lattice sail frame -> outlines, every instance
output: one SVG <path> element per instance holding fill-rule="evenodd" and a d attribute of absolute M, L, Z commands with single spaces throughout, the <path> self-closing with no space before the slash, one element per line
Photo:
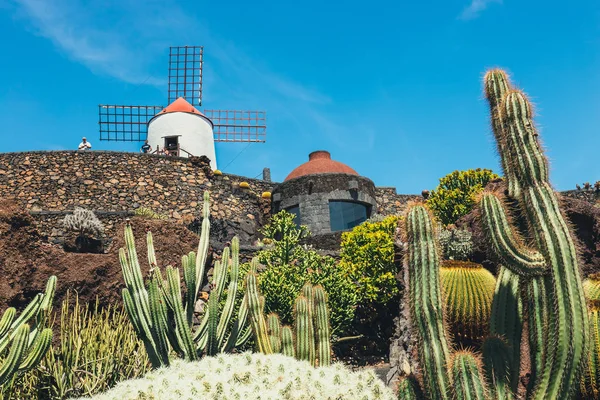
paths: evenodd
<path fill-rule="evenodd" d="M 204 110 L 204 115 L 210 119 L 214 125 L 214 133 L 215 141 L 222 142 L 266 142 L 266 112 L 262 111 L 217 110 Z"/>
<path fill-rule="evenodd" d="M 182 97 L 195 107 L 202 105 L 203 50 L 203 46 L 177 46 L 170 47 L 169 60 L 168 104 L 170 104 L 178 98 Z"/>
<path fill-rule="evenodd" d="M 99 105 L 99 123 L 100 141 L 118 141 L 141 142 L 147 139 L 148 122 L 157 114 L 164 109 L 164 106 L 154 105 Z M 169 56 L 168 105 L 181 96 L 196 108 L 202 103 L 202 92 L 203 46 L 170 46 Z M 218 142 L 266 142 L 266 111 L 216 110 L 204 110 L 204 115 L 213 122 L 214 140 Z"/>
<path fill-rule="evenodd" d="M 100 140 L 109 141 L 121 141 L 140 142 L 146 140 L 148 121 L 164 108 L 161 106 L 107 105 L 99 105 L 99 124 Z"/>

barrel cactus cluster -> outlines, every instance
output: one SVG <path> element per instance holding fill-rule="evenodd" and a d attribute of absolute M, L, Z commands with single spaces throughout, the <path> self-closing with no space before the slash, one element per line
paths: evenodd
<path fill-rule="evenodd" d="M 17 374 L 33 368 L 39 363 L 51 346 L 52 338 L 52 329 L 48 327 L 48 319 L 56 287 L 56 277 L 52 276 L 48 281 L 44 293 L 38 293 L 17 318 L 16 308 L 11 307 L 6 310 L 0 320 L 0 355 L 2 359 L 0 363 L 0 386 L 9 381 Z"/>
<path fill-rule="evenodd" d="M 576 395 L 589 344 L 589 321 L 574 241 L 568 225 L 559 207 L 558 199 L 548 180 L 548 163 L 539 143 L 531 106 L 527 98 L 521 91 L 513 89 L 505 73 L 500 70 L 491 70 L 485 76 L 486 95 L 490 103 L 493 128 L 507 184 L 507 194 L 487 190 L 480 196 L 481 221 L 492 251 L 500 266 L 491 312 L 490 333 L 482 343 L 483 357 L 469 351 L 453 351 L 449 343 L 449 334 L 444 319 L 440 274 L 440 253 L 430 212 L 424 205 L 416 204 L 409 207 L 405 220 L 406 263 L 409 276 L 409 299 L 414 327 L 418 337 L 423 391 L 428 399 L 515 399 L 517 394 L 520 359 L 521 335 L 524 315 L 528 315 L 531 376 L 526 395 L 529 399 L 569 399 Z M 506 197 L 518 205 L 520 220 L 516 221 L 508 210 Z M 401 387 L 415 387 L 414 383 L 403 381 Z"/>

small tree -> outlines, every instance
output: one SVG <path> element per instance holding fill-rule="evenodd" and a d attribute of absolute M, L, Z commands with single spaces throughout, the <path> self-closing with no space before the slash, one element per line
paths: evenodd
<path fill-rule="evenodd" d="M 440 183 L 436 189 L 431 192 L 427 200 L 427 205 L 437 218 L 444 225 L 454 224 L 458 219 L 467 214 L 473 209 L 475 202 L 475 196 L 483 190 L 487 183 L 500 177 L 488 169 L 479 169 L 462 171 L 455 171 L 440 179 Z"/>

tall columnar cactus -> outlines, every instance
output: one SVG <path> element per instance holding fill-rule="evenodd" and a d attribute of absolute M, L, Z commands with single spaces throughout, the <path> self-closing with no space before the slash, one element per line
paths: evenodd
<path fill-rule="evenodd" d="M 277 315 L 272 313 L 265 320 L 264 313 L 264 308 L 260 301 L 260 294 L 258 290 L 255 273 L 250 273 L 246 278 L 246 296 L 244 300 L 248 305 L 251 324 L 258 350 L 264 354 L 281 353 L 302 360 L 306 360 L 315 366 L 327 366 L 331 364 L 331 341 L 329 319 L 329 311 L 327 305 L 327 295 L 324 289 L 320 286 L 305 285 L 295 302 L 294 311 L 295 320 L 294 329 L 288 326 L 281 327 Z"/>
<path fill-rule="evenodd" d="M 410 206 L 405 220 L 407 249 L 404 260 L 408 268 L 412 317 L 419 342 L 419 350 L 425 394 L 429 399 L 474 398 L 515 399 L 520 361 L 519 349 L 525 308 L 528 316 L 530 356 L 532 371 L 527 399 L 569 399 L 575 395 L 588 344 L 589 324 L 575 247 L 567 224 L 559 208 L 558 199 L 548 181 L 547 162 L 539 146 L 529 103 L 521 92 L 512 90 L 503 72 L 495 70 L 486 75 L 486 91 L 492 110 L 492 122 L 508 185 L 508 195 L 519 207 L 527 231 L 523 234 L 514 228 L 502 195 L 487 191 L 480 198 L 481 218 L 492 250 L 501 264 L 491 312 L 490 335 L 483 342 L 483 369 L 476 355 L 466 352 L 451 355 L 441 312 L 438 250 L 430 215 L 423 205 Z M 525 246 L 523 236 L 531 238 L 532 247 Z M 585 284 L 589 292 L 596 290 L 592 284 Z M 592 371 L 596 366 L 591 362 L 588 369 Z"/>
<path fill-rule="evenodd" d="M 238 297 L 239 257 L 239 242 L 236 236 L 232 240 L 231 249 L 225 248 L 222 255 L 222 260 L 215 262 L 214 272 L 208 304 L 208 309 L 203 316 L 198 327 L 194 328 L 193 319 L 195 303 L 204 278 L 204 268 L 207 258 L 210 223 L 209 219 L 210 211 L 209 196 L 207 191 L 204 196 L 202 229 L 197 253 L 191 252 L 182 258 L 182 267 L 186 293 L 184 298 L 181 291 L 181 282 L 179 269 L 167 266 L 165 280 L 157 264 L 151 232 L 147 233 L 148 260 L 150 267 L 148 281 L 144 284 L 142 273 L 138 259 L 132 229 L 128 223 L 125 229 L 126 250 L 120 248 L 120 260 L 126 286 L 122 292 L 126 310 L 137 334 L 143 341 L 153 367 L 168 366 L 171 349 L 181 357 L 190 361 L 198 359 L 202 355 L 213 355 L 219 352 L 228 352 L 243 344 L 250 337 L 250 329 L 246 328 L 247 304 L 243 301 L 234 319 L 235 302 Z M 228 275 L 227 297 L 222 309 L 220 305 Z"/>
<path fill-rule="evenodd" d="M 520 350 L 523 325 L 523 306 L 519 289 L 520 277 L 502 266 L 499 269 L 492 305 L 490 324 L 490 336 L 483 343 L 483 354 L 487 373 L 493 381 L 493 386 L 497 399 L 507 398 L 507 393 L 516 393 L 519 381 L 521 359 Z"/>
<path fill-rule="evenodd" d="M 489 327 L 492 304 L 496 281 L 493 275 L 481 265 L 472 262 L 464 261 L 447 260 L 442 263 L 440 275 L 447 321 L 451 328 L 454 339 L 457 343 L 467 346 L 479 341 L 489 333 Z"/>
<path fill-rule="evenodd" d="M 51 276 L 47 283 L 45 292 L 37 295 L 28 305 L 18 317 L 15 308 L 8 308 L 0 320 L 0 355 L 3 359 L 0 365 L 0 386 L 12 379 L 15 374 L 31 369 L 37 365 L 51 346 L 52 338 L 52 330 L 46 326 L 56 287 L 56 276 Z"/>
<path fill-rule="evenodd" d="M 493 250 L 503 266 L 527 280 L 528 300 L 537 308 L 530 308 L 530 343 L 534 376 L 531 397 L 537 399 L 566 399 L 573 396 L 577 386 L 576 382 L 587 346 L 588 328 L 588 319 L 576 249 L 567 223 L 559 207 L 559 201 L 548 180 L 548 163 L 538 141 L 538 134 L 533 121 L 533 112 L 528 100 L 522 92 L 511 89 L 505 74 L 499 71 L 491 71 L 486 76 L 486 87 L 492 110 L 493 127 L 509 189 L 509 197 L 516 201 L 526 224 L 526 236 L 532 239 L 533 249 L 524 245 L 518 230 L 512 227 L 501 196 L 491 192 L 484 193 L 481 199 L 482 220 Z M 488 89 L 494 81 L 509 88 L 495 92 Z M 495 94 L 502 95 L 500 102 Z"/>
<path fill-rule="evenodd" d="M 451 372 L 453 383 L 454 399 L 463 399 L 484 400 L 488 398 L 488 394 L 487 389 L 481 368 L 481 361 L 471 353 L 466 351 L 458 351 L 452 355 L 451 364 Z"/>
<path fill-rule="evenodd" d="M 444 325 L 440 279 L 440 272 L 439 249 L 434 237 L 435 231 L 429 211 L 423 206 L 414 206 L 409 209 L 404 221 L 407 245 L 407 249 L 404 260 L 407 265 L 409 277 L 409 301 L 412 321 L 418 338 L 418 348 L 422 371 L 424 391 L 431 400 L 448 400 L 451 396 L 448 369 L 450 358 L 450 353 L 448 341 L 448 334 Z"/>

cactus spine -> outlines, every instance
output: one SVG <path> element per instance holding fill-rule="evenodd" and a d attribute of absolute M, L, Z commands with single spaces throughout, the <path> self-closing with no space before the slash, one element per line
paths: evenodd
<path fill-rule="evenodd" d="M 186 293 L 185 298 L 181 292 L 181 283 L 179 269 L 167 266 L 165 280 L 157 264 L 151 232 L 147 234 L 148 259 L 150 271 L 147 287 L 144 283 L 135 245 L 132 229 L 128 223 L 125 229 L 126 250 L 120 248 L 120 260 L 126 286 L 122 293 L 126 310 L 137 334 L 143 341 L 153 368 L 170 365 L 169 356 L 172 349 L 183 358 L 190 361 L 198 359 L 202 354 L 213 355 L 219 352 L 229 352 L 249 339 L 249 331 L 244 331 L 247 314 L 247 305 L 243 302 L 235 319 L 233 319 L 235 300 L 238 295 L 239 257 L 239 242 L 236 236 L 232 240 L 231 249 L 225 248 L 222 255 L 222 260 L 215 262 L 215 266 L 209 299 L 208 309 L 203 316 L 199 326 L 194 330 L 193 321 L 193 311 L 204 276 L 204 267 L 208 253 L 210 222 L 209 217 L 210 213 L 209 194 L 205 191 L 204 198 L 202 229 L 197 253 L 191 252 L 182 258 L 182 267 Z M 224 293 L 228 274 L 229 284 L 225 304 L 221 310 L 219 302 Z"/>
<path fill-rule="evenodd" d="M 528 279 L 529 292 L 540 294 L 532 300 L 539 306 L 530 316 L 530 322 L 534 327 L 529 338 L 532 346 L 532 364 L 535 363 L 535 382 L 532 388 L 531 397 L 537 399 L 559 398 L 564 399 L 573 397 L 576 387 L 575 383 L 587 344 L 588 328 L 588 319 L 576 251 L 569 228 L 559 208 L 558 198 L 548 182 L 548 164 L 539 144 L 531 107 L 525 95 L 517 90 L 511 90 L 506 75 L 498 71 L 492 71 L 486 75 L 486 90 L 492 81 L 504 81 L 507 88 L 497 93 L 502 99 L 489 95 L 495 93 L 487 90 L 491 108 L 494 131 L 509 187 L 509 196 L 517 201 L 528 228 L 528 236 L 532 237 L 535 250 L 523 245 L 517 230 L 511 226 L 500 197 L 492 193 L 484 193 L 481 201 L 483 222 L 493 250 L 506 268 Z"/>
<path fill-rule="evenodd" d="M 584 399 L 600 399 L 600 274 L 595 273 L 589 276 L 583 283 L 586 298 L 588 301 L 588 312 L 590 323 L 590 336 L 591 340 L 590 349 L 587 354 L 584 371 L 580 383 L 580 392 Z"/>
<path fill-rule="evenodd" d="M 260 294 L 258 290 L 255 274 L 251 273 L 246 278 L 246 296 L 244 301 L 248 303 L 251 324 L 258 350 L 263 354 L 280 353 L 302 360 L 307 360 L 314 366 L 327 366 L 331 364 L 331 341 L 329 321 L 329 311 L 327 305 L 327 294 L 321 286 L 304 285 L 301 292 L 295 301 L 294 312 L 295 319 L 294 330 L 288 326 L 280 327 L 278 315 L 271 313 L 265 321 L 264 312 L 264 305 L 260 304 Z"/>
<path fill-rule="evenodd" d="M 488 399 L 487 390 L 481 369 L 480 361 L 467 351 L 459 351 L 453 354 L 451 362 L 451 368 L 453 381 L 454 399 L 464 399 L 483 400 Z"/>
<path fill-rule="evenodd" d="M 39 363 L 51 346 L 52 336 L 52 330 L 46 326 L 56 287 L 56 276 L 51 276 L 47 282 L 45 292 L 37 295 L 28 305 L 18 317 L 15 308 L 8 308 L 0 320 L 0 355 L 4 354 L 9 346 L 8 355 L 3 355 L 0 365 L 0 386 L 9 381 L 18 373 L 31 369 Z"/>
<path fill-rule="evenodd" d="M 481 340 L 488 332 L 493 297 L 496 281 L 493 275 L 479 264 L 466 261 L 447 260 L 442 262 L 440 273 L 446 315 L 454 337 L 457 342 L 466 346 Z"/>

